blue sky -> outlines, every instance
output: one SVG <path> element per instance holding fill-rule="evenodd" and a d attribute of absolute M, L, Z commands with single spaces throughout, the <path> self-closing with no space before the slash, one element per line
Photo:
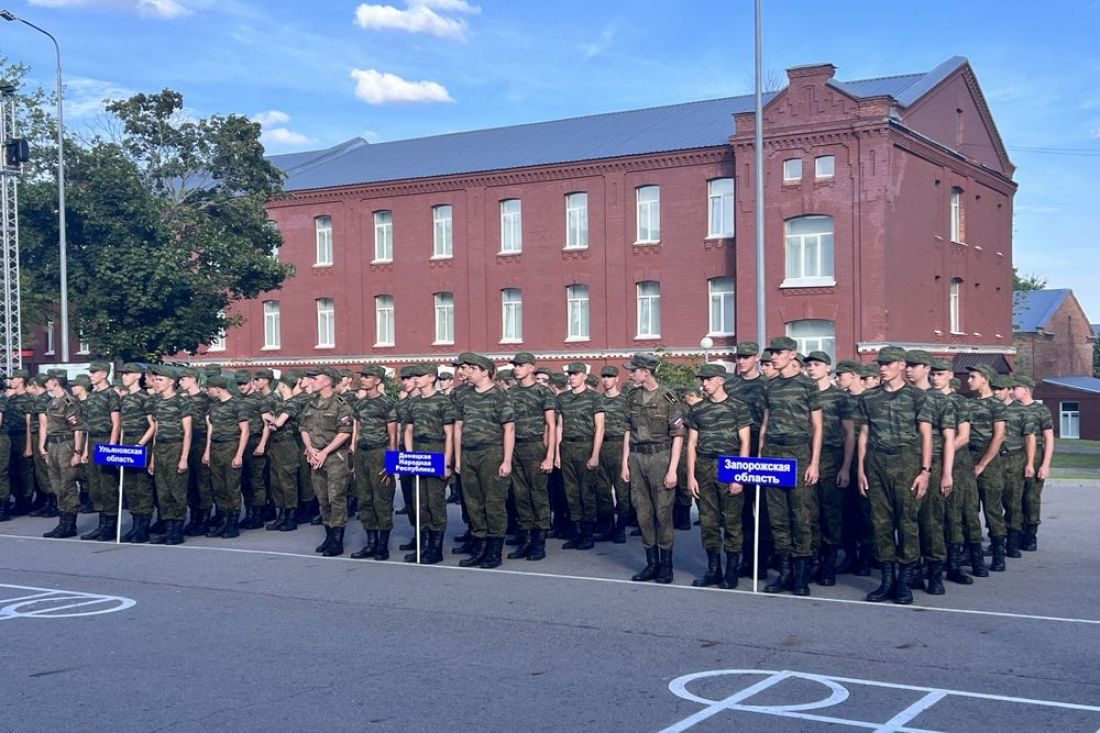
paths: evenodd
<path fill-rule="evenodd" d="M 517 0 L 313 0 L 0 0 L 1 5 L 51 31 L 61 40 L 65 70 L 67 122 L 74 127 L 95 128 L 101 100 L 169 87 L 181 91 L 193 115 L 240 113 L 263 122 L 269 152 L 321 148 L 359 135 L 373 142 L 749 93 L 753 70 L 752 2 L 623 0 L 532 2 Z M 1038 5 L 987 1 L 903 3 L 765 1 L 764 65 L 775 79 L 791 66 L 828 60 L 842 80 L 926 71 L 955 54 L 969 57 L 1017 170 L 1014 261 L 1021 272 L 1047 277 L 1050 287 L 1072 287 L 1093 322 L 1100 322 L 1100 254 L 1086 234 L 1098 225 L 1100 172 L 1100 58 L 1094 32 L 1100 25 L 1100 2 L 1053 1 Z M 33 66 L 35 80 L 50 89 L 53 84 L 53 55 L 48 40 L 20 24 L 0 23 L 0 54 Z"/>

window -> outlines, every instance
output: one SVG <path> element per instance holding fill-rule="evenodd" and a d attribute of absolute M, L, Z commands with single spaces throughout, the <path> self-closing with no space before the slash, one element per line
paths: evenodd
<path fill-rule="evenodd" d="M 394 300 L 392 295 L 379 295 L 374 298 L 376 319 L 376 341 L 375 346 L 393 346 L 395 342 L 395 315 Z"/>
<path fill-rule="evenodd" d="M 724 178 L 708 181 L 708 237 L 732 237 L 734 233 L 734 182 L 732 178 Z"/>
<path fill-rule="evenodd" d="M 227 347 L 226 336 L 226 332 L 223 328 L 210 342 L 206 351 L 215 352 L 225 351 Z M 219 319 L 225 319 L 225 312 L 220 310 L 217 315 Z"/>
<path fill-rule="evenodd" d="M 787 324 L 787 336 L 797 341 L 799 353 L 806 354 L 812 351 L 824 351 L 835 363 L 835 322 L 826 320 L 801 320 Z"/>
<path fill-rule="evenodd" d="M 441 205 L 433 207 L 433 258 L 448 258 L 453 257 L 453 211 L 451 205 Z"/>
<path fill-rule="evenodd" d="M 1059 437 L 1063 439 L 1080 439 L 1080 417 L 1079 402 L 1073 401 L 1065 401 L 1060 403 L 1060 426 Z"/>
<path fill-rule="evenodd" d="M 962 333 L 961 318 L 961 287 L 963 281 L 959 278 L 953 278 L 950 285 L 949 306 L 950 328 L 951 333 L 956 334 Z"/>
<path fill-rule="evenodd" d="M 834 241 L 833 218 L 828 216 L 813 215 L 792 219 L 785 222 L 786 244 L 786 279 L 783 286 L 823 286 L 834 285 Z"/>
<path fill-rule="evenodd" d="M 265 223 L 266 227 L 272 235 L 275 241 L 273 241 L 269 255 L 272 259 L 277 261 L 279 259 L 278 254 L 281 241 L 279 225 L 277 221 L 269 218 Z"/>
<path fill-rule="evenodd" d="M 733 335 L 735 331 L 734 316 L 735 312 L 734 279 L 730 277 L 720 277 L 708 280 L 709 298 L 709 335 Z"/>
<path fill-rule="evenodd" d="M 961 243 L 963 240 L 963 219 L 962 204 L 963 190 L 958 187 L 952 187 L 950 197 L 950 238 L 952 242 Z"/>
<path fill-rule="evenodd" d="M 522 342 L 523 338 L 522 326 L 523 322 L 522 305 L 522 291 L 518 289 L 505 289 L 501 291 L 502 313 L 502 343 L 517 343 Z"/>
<path fill-rule="evenodd" d="M 48 320 L 45 327 L 46 347 L 45 354 L 50 355 L 55 354 L 55 324 L 53 320 Z"/>
<path fill-rule="evenodd" d="M 316 246 L 316 260 L 315 264 L 318 266 L 329 266 L 333 264 L 333 243 L 332 220 L 331 216 L 320 216 L 315 218 Z"/>
<path fill-rule="evenodd" d="M 279 301 L 265 301 L 263 304 L 264 326 L 264 349 L 277 349 L 281 347 L 281 338 L 280 305 Z"/>
<path fill-rule="evenodd" d="M 835 173 L 835 156 L 827 155 L 829 156 L 819 156 L 815 158 L 815 178 L 820 179 L 829 178 L 833 178 Z"/>
<path fill-rule="evenodd" d="M 373 213 L 375 246 L 374 262 L 393 262 L 393 228 L 392 211 L 379 211 Z"/>
<path fill-rule="evenodd" d="M 566 249 L 583 249 L 588 247 L 588 204 L 587 193 L 579 192 L 566 195 Z"/>
<path fill-rule="evenodd" d="M 508 199 L 500 202 L 501 218 L 501 254 L 513 254 L 522 252 L 522 228 L 521 201 L 517 199 Z"/>
<path fill-rule="evenodd" d="M 656 338 L 660 336 L 660 283 L 653 281 L 644 281 L 637 284 L 637 338 Z"/>
<path fill-rule="evenodd" d="M 636 243 L 656 243 L 660 241 L 660 187 L 653 185 L 636 188 L 637 216 L 637 236 Z"/>
<path fill-rule="evenodd" d="M 801 182 L 802 178 L 802 161 L 799 157 L 783 160 L 783 179 L 784 183 L 794 183 Z"/>
<path fill-rule="evenodd" d="M 78 331 L 78 342 L 77 355 L 86 355 L 90 354 L 90 345 L 85 336 L 83 330 Z"/>
<path fill-rule="evenodd" d="M 329 298 L 321 298 L 316 301 L 317 317 L 317 347 L 326 348 L 331 348 L 335 346 L 335 324 L 334 301 Z"/>
<path fill-rule="evenodd" d="M 453 293 L 446 292 L 434 293 L 435 309 L 435 344 L 454 344 L 454 300 Z"/>
<path fill-rule="evenodd" d="M 590 339 L 589 322 L 589 290 L 587 285 L 573 285 L 567 287 L 567 304 L 568 332 L 567 341 L 586 340 Z"/>

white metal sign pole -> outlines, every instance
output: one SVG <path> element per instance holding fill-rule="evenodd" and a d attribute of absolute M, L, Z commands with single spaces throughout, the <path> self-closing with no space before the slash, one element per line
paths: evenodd
<path fill-rule="evenodd" d="M 760 557 L 759 553 L 760 541 L 760 503 L 761 485 L 757 484 L 755 488 L 754 507 L 754 535 L 753 558 L 753 592 L 756 593 L 758 589 L 758 572 Z"/>
<path fill-rule="evenodd" d="M 119 471 L 118 500 L 118 510 L 116 520 L 116 544 L 121 544 L 121 530 L 123 507 L 124 467 L 120 466 Z"/>
<path fill-rule="evenodd" d="M 419 511 L 420 507 L 420 474 L 415 475 L 415 487 L 414 491 L 415 497 L 415 525 L 416 563 L 421 564 L 421 522 L 422 518 Z"/>

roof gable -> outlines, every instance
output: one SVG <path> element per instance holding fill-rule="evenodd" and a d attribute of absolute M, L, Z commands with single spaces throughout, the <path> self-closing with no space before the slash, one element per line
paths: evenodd
<path fill-rule="evenodd" d="M 1079 391 L 1097 394 L 1100 394 L 1100 379 L 1089 376 L 1066 376 L 1064 377 L 1053 377 L 1042 379 L 1043 383 Z"/>
<path fill-rule="evenodd" d="M 1018 291 L 1013 294 L 1013 330 L 1020 333 L 1036 331 L 1044 329 L 1072 291 L 1068 289 Z"/>

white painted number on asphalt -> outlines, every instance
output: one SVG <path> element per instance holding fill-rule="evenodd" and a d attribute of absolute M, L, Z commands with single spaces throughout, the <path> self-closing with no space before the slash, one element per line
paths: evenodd
<path fill-rule="evenodd" d="M 134 606 L 136 601 L 126 597 L 89 593 L 60 589 L 43 588 L 6 584 L 0 584 L 0 621 L 21 618 L 48 619 L 69 618 L 104 614 L 125 610 Z"/>

